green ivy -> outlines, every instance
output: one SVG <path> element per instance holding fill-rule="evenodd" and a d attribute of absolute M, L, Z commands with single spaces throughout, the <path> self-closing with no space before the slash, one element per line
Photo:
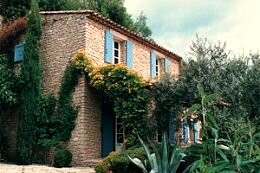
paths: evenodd
<path fill-rule="evenodd" d="M 53 146 L 57 146 L 58 144 L 58 140 L 55 138 L 53 137 L 56 135 L 57 131 L 56 124 L 57 126 L 57 119 L 55 116 L 57 101 L 57 100 L 54 96 L 50 95 L 44 96 L 46 95 L 42 95 L 39 106 L 39 111 L 37 117 L 37 122 L 36 120 L 37 126 L 36 132 L 37 136 L 37 143 L 42 147 L 47 150 L 51 147 Z"/>
<path fill-rule="evenodd" d="M 8 65 L 8 60 L 6 56 L 2 55 L 0 55 L 0 111 L 3 111 L 9 107 L 15 105 L 17 102 L 17 95 L 15 85 L 16 78 L 12 70 Z"/>
<path fill-rule="evenodd" d="M 39 107 L 39 112 L 37 116 L 37 136 L 38 144 L 42 147 L 48 150 L 52 147 L 60 147 L 61 142 L 65 142 L 69 140 L 71 136 L 71 133 L 75 126 L 75 121 L 77 114 L 77 110 L 74 106 L 72 100 L 72 93 L 77 85 L 78 81 L 79 70 L 74 64 L 69 64 L 66 68 L 64 74 L 60 90 L 58 94 L 57 100 L 54 96 L 48 95 L 42 95 L 41 101 Z"/>
<path fill-rule="evenodd" d="M 141 77 L 134 72 L 130 70 L 126 67 L 121 65 L 106 65 L 106 66 L 95 68 L 90 75 L 90 84 L 98 90 L 104 93 L 104 96 L 108 98 L 113 105 L 113 109 L 116 116 L 121 118 L 124 122 L 126 126 L 126 135 L 128 139 L 128 143 L 130 146 L 134 144 L 136 140 L 133 134 L 138 133 L 141 135 L 147 136 L 150 133 L 147 127 L 148 119 L 147 113 L 148 103 L 149 99 L 146 90 L 146 84 Z"/>
<path fill-rule="evenodd" d="M 71 131 L 74 129 L 76 116 L 78 111 L 77 110 L 73 105 L 72 98 L 72 93 L 77 85 L 78 83 L 78 76 L 79 72 L 75 65 L 69 64 L 71 65 L 68 65 L 65 71 L 62 84 L 59 93 L 59 97 L 58 97 L 56 114 L 57 122 L 56 130 L 57 130 L 56 138 L 61 141 L 67 141 L 70 139 L 71 135 Z"/>
<path fill-rule="evenodd" d="M 72 59 L 70 64 L 66 68 L 60 90 L 58 94 L 58 100 L 50 96 L 42 98 L 41 109 L 38 118 L 38 137 L 39 139 L 38 143 L 45 148 L 57 147 L 61 141 L 68 141 L 71 136 L 71 132 L 75 126 L 75 121 L 78 110 L 73 106 L 72 97 L 72 93 L 74 90 L 78 83 L 79 75 L 83 72 L 91 85 L 99 91 L 104 94 L 104 97 L 109 99 L 113 106 L 113 109 L 117 117 L 122 118 L 126 125 L 126 133 L 129 146 L 133 145 L 137 139 L 133 134 L 138 133 L 143 136 L 146 136 L 150 133 L 149 128 L 147 128 L 148 122 L 147 110 L 149 98 L 146 91 L 147 84 L 143 80 L 143 79 L 134 72 L 130 70 L 126 67 L 121 65 L 108 65 L 94 68 L 83 50 L 80 50 Z"/>

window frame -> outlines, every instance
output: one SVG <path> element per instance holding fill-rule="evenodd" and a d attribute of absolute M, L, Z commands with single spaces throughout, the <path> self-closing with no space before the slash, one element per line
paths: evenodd
<path fill-rule="evenodd" d="M 122 148 L 119 147 L 123 147 L 125 140 L 125 136 L 126 138 L 125 133 L 125 123 L 121 120 L 118 118 L 116 118 L 115 121 L 115 150 L 118 151 Z M 121 143 L 118 141 L 119 137 L 118 139 L 118 135 L 122 135 L 123 137 L 123 142 Z M 122 129 L 122 132 L 119 132 L 118 125 L 121 125 Z"/>
<path fill-rule="evenodd" d="M 121 62 L 121 42 L 119 40 L 115 39 L 113 41 L 113 64 L 120 64 Z M 119 52 L 118 53 L 118 57 L 115 56 L 115 51 Z M 115 43 L 119 44 L 118 45 L 118 48 L 115 48 Z M 119 62 L 115 63 L 115 59 L 119 60 L 117 61 Z"/>
<path fill-rule="evenodd" d="M 159 77 L 161 73 L 160 72 L 160 60 L 158 56 L 156 56 L 155 67 L 155 76 L 158 77 Z"/>
<path fill-rule="evenodd" d="M 163 133 L 161 129 L 157 128 L 156 135 L 156 142 L 160 144 L 161 142 L 162 144 L 162 139 Z"/>

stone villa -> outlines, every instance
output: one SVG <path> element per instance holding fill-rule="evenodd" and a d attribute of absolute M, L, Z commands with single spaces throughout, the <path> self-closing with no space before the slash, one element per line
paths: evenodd
<path fill-rule="evenodd" d="M 136 71 L 146 79 L 152 78 L 158 76 L 164 72 L 168 72 L 174 75 L 179 75 L 180 71 L 180 66 L 182 58 L 176 54 L 141 36 L 92 11 L 85 10 L 83 11 L 61 11 L 41 12 L 42 20 L 43 34 L 41 40 L 41 60 L 43 67 L 43 91 L 57 95 L 60 86 L 64 71 L 71 57 L 80 49 L 84 49 L 93 63 L 97 66 L 105 64 L 115 64 L 120 63 Z M 73 155 L 73 160 L 72 165 L 83 166 L 90 160 L 102 158 L 112 151 L 119 149 L 122 145 L 121 137 L 125 135 L 120 127 L 120 122 L 116 121 L 107 111 L 102 103 L 102 99 L 93 89 L 89 87 L 84 77 L 82 77 L 73 95 L 73 100 L 75 104 L 79 109 L 76 126 L 72 133 L 72 136 L 68 146 Z M 12 116 L 4 122 L 12 127 L 16 125 Z M 14 154 L 15 144 L 10 146 L 10 155 Z"/>

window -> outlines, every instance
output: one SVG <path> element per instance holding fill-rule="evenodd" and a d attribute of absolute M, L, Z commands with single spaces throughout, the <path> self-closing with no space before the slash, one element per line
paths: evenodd
<path fill-rule="evenodd" d="M 161 73 L 166 73 L 170 72 L 169 66 L 170 68 L 170 62 L 168 58 L 164 56 L 164 55 L 152 50 L 150 53 L 150 74 L 151 78 L 158 77 L 159 77 Z"/>
<path fill-rule="evenodd" d="M 15 48 L 14 53 L 15 51 L 14 55 L 15 54 L 14 58 L 14 62 L 19 62 L 23 60 L 24 56 L 24 43 L 22 43 L 15 46 Z"/>
<path fill-rule="evenodd" d="M 156 138 L 158 139 L 156 139 L 158 143 L 161 143 L 162 141 L 162 136 L 163 136 L 162 134 L 162 130 L 161 129 L 157 129 Z"/>
<path fill-rule="evenodd" d="M 124 124 L 122 120 L 118 118 L 116 118 L 115 129 L 116 134 L 115 135 L 116 147 L 116 151 L 120 151 L 122 148 L 124 143 L 125 137 L 125 129 Z"/>
<path fill-rule="evenodd" d="M 183 131 L 184 143 L 187 144 L 189 143 L 189 139 L 190 133 L 189 128 L 189 124 L 186 118 L 184 121 L 183 119 Z"/>
<path fill-rule="evenodd" d="M 158 58 L 156 58 L 155 68 L 155 72 L 156 76 L 159 76 L 160 74 L 160 62 Z"/>
<path fill-rule="evenodd" d="M 105 36 L 104 55 L 104 61 L 105 63 L 114 64 L 124 64 L 131 68 L 133 67 L 133 44 L 131 40 L 130 40 L 125 36 L 121 34 L 114 31 L 113 32 L 109 31 L 105 31 Z"/>
<path fill-rule="evenodd" d="M 119 64 L 120 62 L 120 43 L 118 41 L 114 41 L 113 54 L 114 52 L 113 57 L 113 63 L 115 64 Z"/>

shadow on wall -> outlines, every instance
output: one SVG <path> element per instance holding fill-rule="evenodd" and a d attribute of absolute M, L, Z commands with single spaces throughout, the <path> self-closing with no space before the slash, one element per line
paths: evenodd
<path fill-rule="evenodd" d="M 0 152 L 1 150 L 0 159 L 2 161 L 15 162 L 16 156 L 16 136 L 18 126 L 18 122 L 19 118 L 17 110 L 12 110 L 2 114 L 0 125 L 1 132 L 0 147 Z"/>

